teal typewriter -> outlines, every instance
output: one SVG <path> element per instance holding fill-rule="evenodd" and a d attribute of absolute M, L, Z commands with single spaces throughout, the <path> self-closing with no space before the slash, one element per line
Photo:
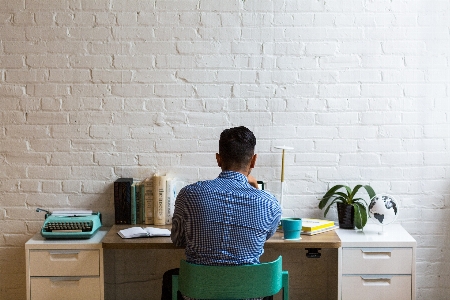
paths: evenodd
<path fill-rule="evenodd" d="M 56 211 L 52 212 L 38 208 L 37 207 L 36 212 L 42 211 L 46 212 L 44 224 L 41 229 L 41 235 L 47 239 L 89 239 L 99 230 L 102 225 L 101 214 L 100 212 L 85 211 Z"/>

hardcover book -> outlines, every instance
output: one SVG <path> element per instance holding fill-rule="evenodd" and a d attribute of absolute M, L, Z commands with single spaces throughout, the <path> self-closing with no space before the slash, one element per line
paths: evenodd
<path fill-rule="evenodd" d="M 143 181 L 144 189 L 144 209 L 145 213 L 144 220 L 144 224 L 154 224 L 154 210 L 153 189 L 153 179 L 152 177 L 148 177 Z"/>
<path fill-rule="evenodd" d="M 137 224 L 137 204 L 136 189 L 137 183 L 135 182 L 133 182 L 131 186 L 131 224 L 133 225 Z"/>
<path fill-rule="evenodd" d="M 333 226 L 328 227 L 316 230 L 310 231 L 301 231 L 301 235 L 314 235 L 322 233 L 329 231 L 334 230 L 340 227 L 338 226 L 333 225 Z"/>
<path fill-rule="evenodd" d="M 154 225 L 165 225 L 166 221 L 166 204 L 167 200 L 166 193 L 166 188 L 167 190 L 166 184 L 167 180 L 166 176 L 155 175 L 153 178 L 153 188 L 154 210 Z"/>
<path fill-rule="evenodd" d="M 302 218 L 302 231 L 306 232 L 310 232 L 319 230 L 334 226 L 334 222 L 332 221 L 322 219 L 318 219 Z"/>
<path fill-rule="evenodd" d="M 145 186 L 143 182 L 140 182 L 139 185 L 139 191 L 140 189 L 139 196 L 139 208 L 140 220 L 140 224 L 145 224 Z"/>
<path fill-rule="evenodd" d="M 143 222 L 142 214 L 141 195 L 142 188 L 141 187 L 141 183 L 139 182 L 138 181 L 135 185 L 135 199 L 136 205 L 135 203 L 136 209 L 135 207 L 136 213 L 136 224 L 142 224 Z"/>
<path fill-rule="evenodd" d="M 132 207 L 131 200 L 132 202 L 131 191 L 131 186 L 133 182 L 133 178 L 118 178 L 114 183 L 114 198 L 115 220 L 115 224 L 131 224 L 132 220 Z"/>
<path fill-rule="evenodd" d="M 184 182 L 179 180 L 175 178 L 171 178 L 167 179 L 167 188 L 166 195 L 167 199 L 166 204 L 166 212 L 167 210 L 166 219 L 166 224 L 172 224 L 172 218 L 174 213 L 175 203 L 176 198 L 179 192 L 184 186 Z"/>

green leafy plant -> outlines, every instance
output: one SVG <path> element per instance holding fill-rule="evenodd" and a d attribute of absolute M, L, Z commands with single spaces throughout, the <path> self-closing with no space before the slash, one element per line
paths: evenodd
<path fill-rule="evenodd" d="M 343 185 L 336 185 L 331 187 L 320 200 L 318 207 L 321 209 L 325 208 L 324 215 L 325 218 L 331 206 L 336 203 L 341 203 L 353 206 L 354 210 L 354 221 L 356 228 L 361 229 L 366 225 L 367 221 L 367 202 L 362 198 L 356 196 L 357 192 L 362 188 L 366 190 L 369 196 L 369 200 L 373 198 L 376 194 L 374 190 L 368 185 L 356 185 L 352 190 L 349 186 Z M 342 189 L 344 191 L 338 191 Z"/>

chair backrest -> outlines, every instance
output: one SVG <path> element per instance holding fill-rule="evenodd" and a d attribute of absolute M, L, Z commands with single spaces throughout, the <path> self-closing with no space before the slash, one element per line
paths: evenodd
<path fill-rule="evenodd" d="M 180 270 L 178 278 L 178 284 L 180 292 L 184 295 L 192 298 L 203 299 L 236 299 L 262 297 L 277 294 L 283 286 L 287 296 L 287 272 L 282 270 L 282 257 L 280 256 L 276 261 L 253 265 L 225 266 L 209 266 L 192 264 L 182 260 L 180 263 Z M 283 272 L 285 277 L 283 279 Z"/>

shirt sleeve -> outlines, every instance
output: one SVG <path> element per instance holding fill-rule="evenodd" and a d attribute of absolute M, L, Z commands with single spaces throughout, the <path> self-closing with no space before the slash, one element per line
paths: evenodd
<path fill-rule="evenodd" d="M 273 216 L 274 216 L 273 221 L 267 235 L 266 240 L 273 236 L 278 228 L 281 218 L 281 214 L 282 212 L 281 207 L 275 198 L 276 203 Z"/>
<path fill-rule="evenodd" d="M 185 231 L 184 208 L 184 202 L 185 200 L 183 188 L 178 195 L 176 199 L 175 204 L 174 214 L 172 219 L 171 238 L 172 242 L 178 247 L 185 247 L 186 245 Z"/>

